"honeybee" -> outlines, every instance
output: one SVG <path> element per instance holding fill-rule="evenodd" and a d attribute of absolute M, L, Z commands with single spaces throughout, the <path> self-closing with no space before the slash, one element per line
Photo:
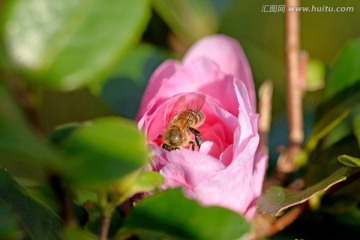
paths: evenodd
<path fill-rule="evenodd" d="M 197 128 L 204 122 L 205 118 L 204 114 L 200 111 L 205 101 L 205 95 L 198 93 L 191 93 L 193 94 L 184 95 L 180 96 L 176 101 L 169 117 L 169 121 L 167 126 L 162 136 L 162 143 L 161 147 L 166 150 L 170 151 L 183 148 L 191 145 L 191 149 L 195 151 L 195 143 L 191 139 L 191 135 L 194 135 L 195 141 L 199 150 L 203 141 L 200 135 L 200 132 Z"/>

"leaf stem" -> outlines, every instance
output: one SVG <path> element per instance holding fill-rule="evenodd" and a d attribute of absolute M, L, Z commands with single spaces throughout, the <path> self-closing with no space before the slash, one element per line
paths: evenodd
<path fill-rule="evenodd" d="M 102 222 L 100 232 L 100 240 L 107 240 L 108 238 L 108 234 L 110 226 L 112 215 L 114 211 L 115 207 L 112 203 L 108 201 L 108 195 L 107 191 L 103 191 L 98 193 L 99 201 L 99 205 L 101 209 L 102 215 Z"/>
<path fill-rule="evenodd" d="M 101 227 L 100 238 L 100 240 L 107 240 L 109 230 L 111 221 L 111 214 L 110 216 L 106 215 L 103 215 Z"/>

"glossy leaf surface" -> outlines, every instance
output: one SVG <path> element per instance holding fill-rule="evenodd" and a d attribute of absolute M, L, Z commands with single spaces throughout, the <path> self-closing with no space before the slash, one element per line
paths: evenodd
<path fill-rule="evenodd" d="M 266 194 L 261 197 L 257 202 L 257 207 L 259 212 L 274 215 L 278 215 L 284 210 L 290 207 L 301 203 L 309 199 L 315 194 L 320 191 L 324 191 L 333 185 L 337 183 L 345 180 L 347 176 L 351 173 L 350 169 L 346 167 L 342 167 L 337 171 L 330 176 L 326 178 L 314 185 L 309 187 L 304 190 L 298 191 L 287 189 L 280 187 L 272 187 L 268 190 Z"/>
<path fill-rule="evenodd" d="M 132 184 L 126 184 L 126 181 L 125 184 L 127 186 L 124 186 L 124 181 L 120 181 L 119 183 L 115 185 L 115 192 L 116 194 L 117 192 L 120 197 L 121 198 L 116 201 L 120 204 L 122 203 L 136 194 L 141 193 L 148 193 L 156 190 L 160 188 L 164 181 L 162 176 L 157 172 L 147 171 L 142 171 L 137 177 Z"/>
<path fill-rule="evenodd" d="M 96 82 L 90 86 L 93 93 L 98 96 L 117 114 L 123 117 L 134 119 L 137 113 L 144 90 L 151 75 L 160 64 L 161 62 L 165 61 L 170 54 L 154 46 L 147 44 L 141 44 L 130 52 L 118 65 L 112 75 L 105 79 Z"/>
<path fill-rule="evenodd" d="M 345 119 L 348 115 L 355 107 L 360 105 L 360 81 L 342 90 L 326 102 L 319 106 L 318 111 L 318 120 L 315 124 L 313 129 L 307 141 L 307 150 L 311 150 L 314 149 L 317 143 L 328 134 Z M 329 106 L 334 106 L 330 108 Z"/>
<path fill-rule="evenodd" d="M 69 137 L 65 143 L 67 152 L 72 158 L 67 161 L 67 164 L 63 170 L 66 179 L 76 185 L 93 186 L 100 184 L 107 184 L 125 176 L 140 168 L 146 163 L 148 159 L 144 136 L 138 130 L 135 124 L 127 120 L 114 117 L 97 119 L 82 126 L 77 128 Z"/>
<path fill-rule="evenodd" d="M 148 197 L 139 202 L 131 212 L 125 222 L 124 227 L 115 239 L 120 239 L 128 234 L 134 234 L 146 237 L 178 239 L 196 239 L 217 240 L 238 239 L 249 231 L 249 225 L 243 217 L 229 210 L 218 207 L 203 207 L 194 201 L 188 199 L 183 196 L 180 189 L 171 189 Z"/>
<path fill-rule="evenodd" d="M 360 167 L 360 158 L 355 157 L 347 155 L 342 155 L 338 157 L 339 162 L 340 162 L 346 166 L 351 167 Z"/>
<path fill-rule="evenodd" d="M 360 37 L 350 42 L 343 47 L 338 55 L 334 64 L 332 67 L 330 78 L 328 79 L 326 88 L 325 89 L 325 99 L 328 99 L 343 90 L 350 86 L 359 81 L 360 77 Z"/>
<path fill-rule="evenodd" d="M 9 1 L 5 7 L 5 17 L 2 24 L 7 54 L 11 61 L 36 83 L 56 89 L 71 90 L 103 77 L 110 72 L 116 63 L 139 39 L 144 30 L 150 15 L 149 0 L 141 0 L 137 1 L 125 0 L 120 1 L 114 0 L 107 1 L 95 0 L 68 0 L 57 2 L 50 0 L 18 0 L 16 1 Z"/>

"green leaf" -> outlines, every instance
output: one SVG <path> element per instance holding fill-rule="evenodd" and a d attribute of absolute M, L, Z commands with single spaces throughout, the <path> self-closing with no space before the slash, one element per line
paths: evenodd
<path fill-rule="evenodd" d="M 313 185 L 329 176 L 338 169 L 341 165 L 338 160 L 338 156 L 344 153 L 353 156 L 358 156 L 360 153 L 360 151 L 357 145 L 356 139 L 353 135 L 349 135 L 342 138 L 336 142 L 326 147 L 322 146 L 320 143 L 310 156 L 310 160 L 307 166 L 306 173 L 304 176 L 305 181 L 308 186 Z"/>
<path fill-rule="evenodd" d="M 180 189 L 170 189 L 145 198 L 139 202 L 131 212 L 125 221 L 123 228 L 114 239 L 123 239 L 123 237 L 134 234 L 140 236 L 164 239 L 195 239 L 218 240 L 237 239 L 249 232 L 249 225 L 243 217 L 236 213 L 226 209 L 218 207 L 203 207 L 194 201 L 188 199 L 183 196 Z"/>
<path fill-rule="evenodd" d="M 336 222 L 337 220 L 337 225 L 343 223 L 344 223 L 350 226 L 354 226 L 355 229 L 360 229 L 360 209 L 356 208 L 354 208 L 342 214 L 338 214 L 335 219 Z"/>
<path fill-rule="evenodd" d="M 360 186 L 360 180 L 355 177 L 349 177 L 347 181 L 343 182 L 335 191 L 330 193 L 326 195 L 321 198 L 321 210 L 328 213 L 337 214 L 344 213 L 351 210 L 356 208 L 356 207 L 360 201 L 360 194 L 359 190 Z"/>
<path fill-rule="evenodd" d="M 325 96 L 324 100 L 327 100 L 339 93 L 341 91 L 354 84 L 360 80 L 360 38 L 357 38 L 345 45 L 337 57 L 333 66 L 331 70 L 331 73 L 326 85 L 325 92 Z"/>
<path fill-rule="evenodd" d="M 37 240 L 40 239 L 60 239 L 60 233 L 62 222 L 60 218 L 50 209 L 44 206 L 40 203 L 35 200 L 27 194 L 26 190 L 15 182 L 15 181 L 5 169 L 0 168 L 0 201 L 4 202 L 4 204 L 21 218 L 21 222 L 26 230 L 31 239 Z"/>
<path fill-rule="evenodd" d="M 212 34 L 217 32 L 218 22 L 216 13 L 210 1 L 202 0 L 192 1 L 194 0 L 184 0 L 180 1 L 174 0 L 154 0 L 154 7 L 157 12 L 169 26 L 175 34 L 183 40 L 186 40 L 189 44 L 200 38 L 207 35 Z"/>
<path fill-rule="evenodd" d="M 354 133 L 357 138 L 359 146 L 360 148 L 360 114 L 359 114 L 356 116 L 355 117 L 353 121 L 353 125 Z"/>
<path fill-rule="evenodd" d="M 73 123 L 67 123 L 56 127 L 54 131 L 51 135 L 50 140 L 53 144 L 58 145 L 59 145 L 63 144 L 64 140 L 65 142 L 67 137 L 68 138 L 70 134 L 74 132 L 77 128 L 81 126 L 81 123 L 71 122 Z"/>
<path fill-rule="evenodd" d="M 163 61 L 170 57 L 170 54 L 151 45 L 147 44 L 141 44 L 130 52 L 118 66 L 114 73 L 106 79 L 96 82 L 90 86 L 93 93 L 101 98 L 113 111 L 119 115 L 127 118 L 134 119 L 138 111 L 141 99 L 151 75 L 160 64 Z"/>
<path fill-rule="evenodd" d="M 10 211 L 6 207 L 3 203 L 4 202 L 0 201 L 0 239 L 15 240 L 19 240 L 24 239 L 24 235 L 25 235 L 24 231 L 18 226 L 18 220 L 15 215 L 15 214 Z"/>
<path fill-rule="evenodd" d="M 83 229 L 72 227 L 68 227 L 64 229 L 63 236 L 62 240 L 98 240 L 99 238 L 99 237 L 86 231 Z"/>
<path fill-rule="evenodd" d="M 348 155 L 342 155 L 338 157 L 338 161 L 345 165 L 345 166 L 352 167 L 360 167 L 360 158 L 353 157 Z"/>
<path fill-rule="evenodd" d="M 39 180 L 43 178 L 45 173 L 45 169 L 53 166 L 57 162 L 58 158 L 57 154 L 41 139 L 36 136 L 28 127 L 20 111 L 3 85 L 0 84 L 0 164 L 8 169 L 14 176 L 23 178 L 29 180 Z"/>
<path fill-rule="evenodd" d="M 125 187 L 123 182 L 119 182 L 119 184 L 115 186 L 115 191 L 117 191 L 121 197 L 117 201 L 117 205 L 121 204 L 126 200 L 138 193 L 148 192 L 153 191 L 157 189 L 162 185 L 164 181 L 162 176 L 159 173 L 150 171 L 144 171 L 140 173 L 140 174 L 132 184 L 125 183 Z"/>
<path fill-rule="evenodd" d="M 104 77 L 110 72 L 121 57 L 133 46 L 139 41 L 149 19 L 150 15 L 150 0 L 132 0 L 111 0 L 107 1 L 97 0 L 65 0 L 54 4 L 53 0 L 18 0 L 16 1 L 7 1 L 4 12 L 4 18 L 1 26 L 9 59 L 35 82 L 56 89 L 71 90 Z"/>
<path fill-rule="evenodd" d="M 317 193 L 321 191 L 325 191 L 332 186 L 337 183 L 345 180 L 349 176 L 351 172 L 351 168 L 346 167 L 342 167 L 335 172 L 331 175 L 314 185 L 309 187 L 304 190 L 300 191 L 291 190 L 276 186 L 277 187 L 272 187 L 266 192 L 267 193 L 258 199 L 257 204 L 257 209 L 262 213 L 278 216 L 283 211 L 288 208 L 306 201 Z"/>
<path fill-rule="evenodd" d="M 337 107 L 336 107 L 331 110 L 323 117 L 316 123 L 306 143 L 306 150 L 309 152 L 313 150 L 321 139 L 325 137 L 328 134 L 337 126 L 348 116 L 349 112 L 344 110 Z"/>
<path fill-rule="evenodd" d="M 339 184 L 339 185 L 336 189 L 336 191 L 332 191 L 325 195 L 321 200 L 321 210 L 322 210 L 328 213 L 337 214 L 344 213 L 352 209 L 356 208 L 356 207 L 360 201 L 360 180 L 355 172 L 345 181 Z M 347 155 L 342 155 L 338 157 L 338 161 L 347 166 L 352 168 L 355 167 L 354 171 L 358 171 L 358 167 L 360 166 L 360 159 Z M 357 149 L 357 154 L 360 153 L 359 149 Z"/>
<path fill-rule="evenodd" d="M 360 104 L 360 81 L 339 92 L 334 96 L 326 102 L 319 106 L 318 111 L 319 118 L 315 124 L 313 130 L 308 138 L 306 145 L 306 149 L 310 152 L 315 148 L 318 142 L 328 134 L 345 119 L 348 115 L 354 108 Z"/>
<path fill-rule="evenodd" d="M 321 61 L 317 59 L 310 59 L 308 63 L 307 69 L 306 84 L 306 90 L 309 91 L 316 91 L 323 88 L 325 85 L 325 64 Z"/>
<path fill-rule="evenodd" d="M 69 137 L 66 142 L 66 150 L 68 155 L 72 157 L 66 164 L 63 170 L 64 175 L 69 183 L 90 187 L 94 187 L 99 185 L 108 184 L 128 175 L 142 167 L 147 162 L 148 158 L 145 139 L 134 123 L 124 119 L 113 117 L 95 119 L 93 122 L 86 123 L 82 126 L 77 128 Z"/>
<path fill-rule="evenodd" d="M 146 171 L 142 172 L 135 183 L 132 187 L 131 192 L 129 192 L 129 196 L 141 192 L 145 192 L 152 191 L 158 188 L 162 185 L 164 180 L 162 176 L 159 173 L 150 171 Z"/>

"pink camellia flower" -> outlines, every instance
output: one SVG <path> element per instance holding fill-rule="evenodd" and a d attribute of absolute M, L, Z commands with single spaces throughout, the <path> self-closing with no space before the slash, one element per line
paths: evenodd
<path fill-rule="evenodd" d="M 174 60 L 168 60 L 161 64 L 152 75 L 143 97 L 137 118 L 139 127 L 146 135 L 151 147 L 155 154 L 151 168 L 163 175 L 165 179 L 164 188 L 181 186 L 186 196 L 196 200 L 206 206 L 214 205 L 224 207 L 242 214 L 249 220 L 255 213 L 255 201 L 261 193 L 267 158 L 261 151 L 259 145 L 260 140 L 258 132 L 258 116 L 256 112 L 256 101 L 254 85 L 250 68 L 245 55 L 237 41 L 224 35 L 214 35 L 206 37 L 195 44 L 185 55 L 182 63 Z M 160 136 L 164 134 L 176 109 L 196 108 L 192 101 L 199 102 L 200 111 L 205 117 L 204 122 L 196 128 L 200 133 L 203 142 L 200 148 L 191 149 L 191 144 L 179 150 L 168 151 L 162 148 L 162 140 Z M 179 103 L 184 102 L 184 108 L 179 107 Z M 191 141 L 196 142 L 193 135 Z M 201 99 L 205 100 L 203 105 Z"/>

